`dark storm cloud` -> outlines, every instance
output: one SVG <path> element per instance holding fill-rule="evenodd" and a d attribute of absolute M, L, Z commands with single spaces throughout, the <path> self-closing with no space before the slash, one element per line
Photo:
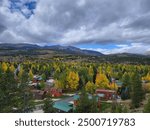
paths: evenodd
<path fill-rule="evenodd" d="M 150 29 L 150 13 L 139 17 L 134 20 L 129 24 L 128 23 L 127 27 L 135 29 Z"/>
<path fill-rule="evenodd" d="M 4 31 L 5 29 L 1 27 L 0 32 L 1 30 L 0 38 L 0 42 L 7 42 L 8 33 L 13 42 L 29 42 L 50 43 L 69 44 L 92 43 L 104 44 L 111 43 L 122 43 L 128 41 L 141 43 L 145 44 L 150 43 L 150 0 L 18 0 L 24 3 L 17 5 L 25 14 L 29 14 L 31 10 L 22 6 L 27 2 L 37 2 L 34 10 L 34 14 L 28 19 L 22 15 L 22 13 L 17 10 L 12 12 L 10 8 L 11 2 L 8 0 L 2 0 L 0 3 L 0 17 L 2 25 L 7 28 L 7 31 Z"/>

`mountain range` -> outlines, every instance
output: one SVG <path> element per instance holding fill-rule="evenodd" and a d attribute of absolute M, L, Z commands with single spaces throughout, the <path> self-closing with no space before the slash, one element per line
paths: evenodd
<path fill-rule="evenodd" d="M 0 46 L 0 50 L 16 50 L 14 51 L 19 50 L 17 51 L 21 50 L 19 51 L 34 50 L 50 50 L 58 52 L 61 52 L 67 54 L 85 55 L 94 56 L 105 56 L 105 55 L 99 52 L 90 50 L 85 50 L 72 46 L 63 46 L 59 45 L 45 46 L 40 46 L 36 44 L 32 44 L 22 43 L 18 44 L 6 43 L 1 43 Z M 125 53 L 111 54 L 106 56 L 126 57 L 128 57 L 133 56 L 131 57 L 137 56 L 135 57 L 140 56 L 149 56 L 150 54 L 148 51 L 147 53 L 145 53 L 146 55 L 135 54 Z"/>
<path fill-rule="evenodd" d="M 0 44 L 0 50 L 30 50 L 41 49 L 50 50 L 57 51 L 69 54 L 73 54 L 84 55 L 99 56 L 103 56 L 104 54 L 101 53 L 96 51 L 88 50 L 83 50 L 76 47 L 70 46 L 62 46 L 58 45 L 48 46 L 40 46 L 33 44 Z"/>

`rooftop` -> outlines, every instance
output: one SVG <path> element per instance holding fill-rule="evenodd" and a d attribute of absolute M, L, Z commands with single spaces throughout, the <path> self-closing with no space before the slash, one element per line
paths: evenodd
<path fill-rule="evenodd" d="M 73 109 L 73 108 L 72 104 L 65 102 L 55 102 L 53 106 L 55 108 L 65 112 L 68 112 Z"/>

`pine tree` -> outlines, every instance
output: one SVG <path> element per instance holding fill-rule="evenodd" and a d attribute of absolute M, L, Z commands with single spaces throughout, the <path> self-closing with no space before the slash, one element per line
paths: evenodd
<path fill-rule="evenodd" d="M 85 90 L 83 88 L 80 96 L 80 97 L 78 101 L 78 103 L 76 107 L 75 112 L 80 113 L 94 113 L 98 112 L 97 102 L 95 97 L 92 97 L 92 99 L 89 99 L 89 97 Z"/>
<path fill-rule="evenodd" d="M 4 72 L 1 78 L 0 76 L 0 101 L 1 103 L 0 108 L 0 112 L 30 112 L 32 111 L 34 107 L 32 97 L 32 95 L 29 90 L 27 84 L 28 75 L 24 73 L 23 74 L 19 82 L 19 83 L 15 80 L 14 75 L 15 74 L 8 70 L 7 70 L 5 74 Z"/>
<path fill-rule="evenodd" d="M 32 112 L 35 106 L 34 105 L 33 97 L 32 93 L 31 93 L 29 88 L 28 87 L 28 73 L 24 72 L 23 74 L 22 72 L 22 77 L 20 79 L 20 83 L 18 85 L 16 93 L 18 94 L 15 95 L 16 99 L 14 101 L 15 108 L 17 108 L 17 112 L 24 113 Z"/>
<path fill-rule="evenodd" d="M 43 111 L 46 113 L 55 113 L 56 111 L 55 107 L 54 109 L 53 107 L 54 103 L 50 97 L 47 97 L 44 101 Z"/>
<path fill-rule="evenodd" d="M 130 77 L 128 73 L 124 73 L 123 77 L 122 78 L 122 82 L 123 82 L 121 90 L 121 98 L 124 100 L 130 98 L 130 96 L 132 92 L 131 85 L 131 81 Z"/>
<path fill-rule="evenodd" d="M 40 89 L 44 89 L 46 85 L 44 81 L 41 81 L 40 84 Z"/>
<path fill-rule="evenodd" d="M 131 81 L 132 93 L 131 97 L 132 101 L 132 104 L 134 108 L 138 108 L 139 107 L 141 102 L 144 97 L 144 93 L 142 87 L 141 79 L 138 73 L 139 72 L 134 72 L 134 74 L 132 76 Z"/>
<path fill-rule="evenodd" d="M 17 88 L 17 83 L 15 79 L 14 78 L 14 74 L 12 72 L 8 71 L 7 71 L 1 75 L 0 78 L 0 112 L 12 112 L 13 110 L 14 103 L 13 100 L 15 99 L 14 94 L 16 94 Z"/>

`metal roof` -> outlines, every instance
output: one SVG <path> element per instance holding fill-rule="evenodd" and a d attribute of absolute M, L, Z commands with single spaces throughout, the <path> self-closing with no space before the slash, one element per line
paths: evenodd
<path fill-rule="evenodd" d="M 55 102 L 53 106 L 55 108 L 65 112 L 69 112 L 72 108 L 73 110 L 72 104 L 65 102 Z"/>

